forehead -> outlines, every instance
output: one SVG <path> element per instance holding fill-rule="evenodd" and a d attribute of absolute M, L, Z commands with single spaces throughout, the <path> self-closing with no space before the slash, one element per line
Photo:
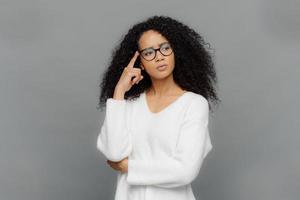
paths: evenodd
<path fill-rule="evenodd" d="M 160 44 L 168 41 L 165 37 L 158 32 L 151 30 L 144 32 L 140 38 L 138 44 L 139 42 L 139 47 L 142 49 L 152 47 L 157 48 L 155 47 L 159 47 Z"/>

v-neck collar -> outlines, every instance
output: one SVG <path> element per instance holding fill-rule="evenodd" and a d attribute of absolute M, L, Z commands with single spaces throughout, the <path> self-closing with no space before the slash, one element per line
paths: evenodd
<path fill-rule="evenodd" d="M 146 109 L 146 111 L 151 115 L 155 115 L 153 116 L 160 115 L 165 112 L 173 106 L 177 104 L 177 103 L 181 101 L 180 100 L 184 98 L 184 96 L 185 96 L 191 91 L 188 91 L 184 92 L 181 96 L 177 97 L 177 99 L 172 102 L 165 107 L 161 110 L 158 112 L 152 112 L 149 108 L 147 100 L 146 92 L 145 90 L 142 94 L 142 100 Z"/>

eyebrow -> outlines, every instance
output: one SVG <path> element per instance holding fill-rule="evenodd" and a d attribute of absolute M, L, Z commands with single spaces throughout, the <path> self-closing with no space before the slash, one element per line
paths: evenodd
<path fill-rule="evenodd" d="M 140 52 L 146 50 L 146 49 L 150 49 L 154 48 L 152 45 L 151 47 L 145 48 L 141 50 L 140 51 Z M 160 46 L 166 43 L 168 43 L 168 41 L 162 43 L 161 44 L 160 42 L 159 47 L 162 47 Z"/>

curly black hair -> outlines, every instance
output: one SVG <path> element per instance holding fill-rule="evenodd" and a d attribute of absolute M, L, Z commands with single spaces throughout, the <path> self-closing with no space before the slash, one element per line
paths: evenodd
<path fill-rule="evenodd" d="M 158 32 L 168 40 L 173 50 L 175 58 L 175 64 L 173 72 L 173 76 L 175 83 L 179 85 L 182 89 L 197 93 L 203 96 L 209 101 L 218 104 L 220 100 L 216 92 L 217 77 L 211 53 L 204 47 L 209 43 L 205 43 L 202 37 L 196 31 L 179 21 L 167 16 L 158 16 L 156 15 L 136 24 L 130 28 L 118 46 L 112 51 L 112 58 L 108 67 L 105 72 L 100 86 L 101 92 L 99 99 L 98 109 L 105 105 L 107 99 L 113 97 L 115 87 L 123 71 L 138 48 L 138 42 L 144 31 L 153 30 Z M 144 78 L 139 84 L 134 84 L 130 90 L 126 92 L 124 98 L 127 100 L 133 100 L 141 95 L 140 94 L 151 86 L 151 81 L 150 77 L 145 70 L 140 70 Z M 140 68 L 140 60 L 138 56 L 134 66 L 135 67 Z M 210 110 L 212 110 L 210 103 L 209 105 Z"/>

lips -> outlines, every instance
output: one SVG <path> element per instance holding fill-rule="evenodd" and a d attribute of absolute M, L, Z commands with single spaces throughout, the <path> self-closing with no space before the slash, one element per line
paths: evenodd
<path fill-rule="evenodd" d="M 162 67 L 167 66 L 166 64 L 162 64 L 156 67 L 156 69 L 158 69 Z"/>

